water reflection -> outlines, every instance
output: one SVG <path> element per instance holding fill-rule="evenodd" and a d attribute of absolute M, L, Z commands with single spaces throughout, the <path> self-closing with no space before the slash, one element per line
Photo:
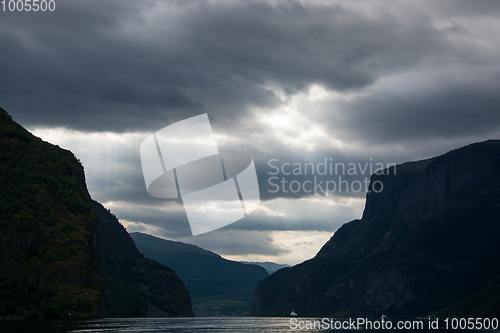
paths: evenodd
<path fill-rule="evenodd" d="M 51 320 L 29 321 L 0 321 L 0 332 L 6 333 L 82 333 L 107 332 L 111 333 L 118 332 L 193 332 L 197 333 L 212 332 L 243 332 L 247 333 L 262 332 L 276 333 L 291 332 L 308 332 L 312 333 L 319 332 L 352 332 L 352 330 L 291 329 L 290 318 L 265 318 L 243 317 L 199 317 L 197 318 L 123 318 L 88 320 Z M 438 330 L 402 330 L 392 329 L 391 332 L 435 332 Z M 302 318 L 299 320 L 322 320 Z M 361 330 L 366 333 L 370 330 Z"/>

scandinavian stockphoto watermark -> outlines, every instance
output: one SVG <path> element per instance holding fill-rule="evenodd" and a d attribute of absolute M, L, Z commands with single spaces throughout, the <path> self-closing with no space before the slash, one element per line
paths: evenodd
<path fill-rule="evenodd" d="M 311 330 L 316 332 L 320 330 L 332 331 L 349 330 L 379 330 L 383 331 L 388 330 L 409 330 L 413 331 L 424 330 L 496 330 L 500 327 L 498 318 L 449 318 L 441 319 L 428 317 L 419 319 L 409 320 L 398 320 L 396 321 L 386 320 L 383 315 L 380 320 L 371 320 L 367 318 L 355 318 L 341 319 L 335 318 L 309 319 L 303 319 L 291 318 L 289 327 L 292 331 L 296 330 L 307 331 Z"/>
<path fill-rule="evenodd" d="M 239 151 L 227 151 L 219 152 L 207 114 L 205 113 L 170 125 L 148 136 L 140 146 L 141 163 L 146 187 L 149 194 L 154 197 L 161 198 L 181 198 L 184 206 L 193 236 L 215 230 L 242 219 L 256 209 L 260 202 L 260 195 L 255 166 L 251 154 Z"/>
<path fill-rule="evenodd" d="M 334 162 L 332 158 L 325 157 L 321 162 L 315 163 L 290 163 L 288 162 L 282 163 L 277 159 L 270 159 L 267 164 L 272 170 L 267 172 L 269 176 L 267 181 L 270 186 L 269 193 L 297 193 L 301 192 L 306 193 L 331 194 L 336 193 L 353 193 L 368 192 L 372 191 L 378 193 L 383 192 L 383 184 L 381 180 L 375 180 L 370 184 L 370 178 L 372 174 L 382 175 L 385 174 L 396 174 L 396 163 L 374 163 L 370 157 L 370 163 L 354 163 Z M 355 178 L 361 177 L 361 180 Z"/>

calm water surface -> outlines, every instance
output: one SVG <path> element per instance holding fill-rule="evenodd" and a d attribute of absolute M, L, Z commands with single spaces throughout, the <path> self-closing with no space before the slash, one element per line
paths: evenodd
<path fill-rule="evenodd" d="M 290 318 L 265 318 L 243 317 L 200 317 L 196 318 L 168 318 L 122 319 L 118 318 L 112 319 L 84 320 L 58 320 L 36 321 L 0 321 L 0 333 L 82 333 L 105 332 L 109 333 L 120 332 L 192 332 L 196 333 L 209 332 L 244 332 L 248 333 L 259 332 L 279 333 L 286 332 L 335 332 L 334 330 L 290 329 Z M 402 332 L 436 332 L 439 330 L 403 330 Z M 313 318 L 299 318 L 299 320 L 316 320 Z M 339 332 L 353 332 L 348 330 L 340 330 Z M 456 330 L 450 330 L 447 332 L 456 332 Z M 394 329 L 390 332 L 399 332 Z M 366 329 L 359 332 L 368 332 Z M 373 331 L 380 332 L 380 330 Z"/>

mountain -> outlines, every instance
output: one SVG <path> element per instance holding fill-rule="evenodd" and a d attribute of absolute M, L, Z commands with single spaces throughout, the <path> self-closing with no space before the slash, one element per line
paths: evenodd
<path fill-rule="evenodd" d="M 45 142 L 34 136 L 12 120 L 5 110 L 0 109 L 0 319 L 73 318 L 91 318 L 107 316 L 133 317 L 154 316 L 193 316 L 188 291 L 177 275 L 167 267 L 143 257 L 128 234 L 113 215 L 100 204 L 92 201 L 86 187 L 83 167 L 71 152 Z"/>
<path fill-rule="evenodd" d="M 240 263 L 255 265 L 257 265 L 263 267 L 269 273 L 267 274 L 272 274 L 281 268 L 290 267 L 290 265 L 284 264 L 279 264 L 272 262 L 254 262 L 240 261 Z"/>
<path fill-rule="evenodd" d="M 104 283 L 106 315 L 110 317 L 159 317 L 182 316 L 193 316 L 189 292 L 179 277 L 169 268 L 141 255 L 130 236 L 112 213 L 97 202 L 93 201 L 98 223 L 98 244 L 100 259 L 100 268 Z"/>
<path fill-rule="evenodd" d="M 433 314 L 457 315 L 468 317 L 499 317 L 500 273 L 500 175 L 500 141 L 491 140 L 461 148 L 428 160 L 406 163 L 371 177 L 370 190 L 376 181 L 382 181 L 383 189 L 380 193 L 368 192 L 362 218 L 342 225 L 314 258 L 296 266 L 282 269 L 260 282 L 255 291 L 251 314 L 255 316 L 286 316 L 293 308 L 300 316 L 362 317 L 367 316 L 380 317 L 382 313 L 394 317 L 409 317 Z"/>
<path fill-rule="evenodd" d="M 253 293 L 258 281 L 268 276 L 264 268 L 256 265 L 248 265 L 228 260 L 214 253 L 193 245 L 166 240 L 142 233 L 130 233 L 137 247 L 146 257 L 172 268 L 184 282 L 191 294 L 194 313 L 198 316 L 245 315 L 251 307 Z"/>
<path fill-rule="evenodd" d="M 99 273 L 97 239 L 97 222 L 89 194 L 86 187 L 83 167 L 71 152 L 45 142 L 34 136 L 14 121 L 6 111 L 0 108 L 0 318 L 86 318 L 103 316 L 103 284 Z"/>

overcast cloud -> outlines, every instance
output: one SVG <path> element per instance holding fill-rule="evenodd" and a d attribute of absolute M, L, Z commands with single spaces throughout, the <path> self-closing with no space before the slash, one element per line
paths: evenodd
<path fill-rule="evenodd" d="M 500 52 L 500 1 L 337 1 L 190 1 L 67 0 L 57 1 L 55 12 L 0 12 L 0 105 L 18 122 L 46 140 L 71 150 L 84 162 L 90 195 L 113 211 L 131 231 L 144 231 L 166 238 L 179 238 L 189 232 L 189 226 L 180 201 L 151 198 L 146 192 L 139 159 L 139 145 L 149 134 L 177 121 L 208 112 L 219 150 L 245 150 L 254 156 L 263 200 L 257 211 L 245 219 L 214 233 L 182 239 L 233 258 L 296 263 L 314 255 L 334 231 L 344 222 L 361 217 L 365 192 L 336 193 L 328 196 L 301 191 L 297 193 L 270 193 L 268 160 L 275 159 L 276 163 L 321 163 L 326 158 L 339 163 L 399 163 L 431 157 L 473 142 L 500 137 L 500 65 L 497 57 Z M 312 240 L 298 241 L 295 256 L 289 233 L 302 233 Z M 362 181 L 370 175 L 356 174 L 345 179 Z M 292 178 L 302 182 L 313 178 L 303 175 Z M 227 241 L 239 236 L 246 241 Z"/>

